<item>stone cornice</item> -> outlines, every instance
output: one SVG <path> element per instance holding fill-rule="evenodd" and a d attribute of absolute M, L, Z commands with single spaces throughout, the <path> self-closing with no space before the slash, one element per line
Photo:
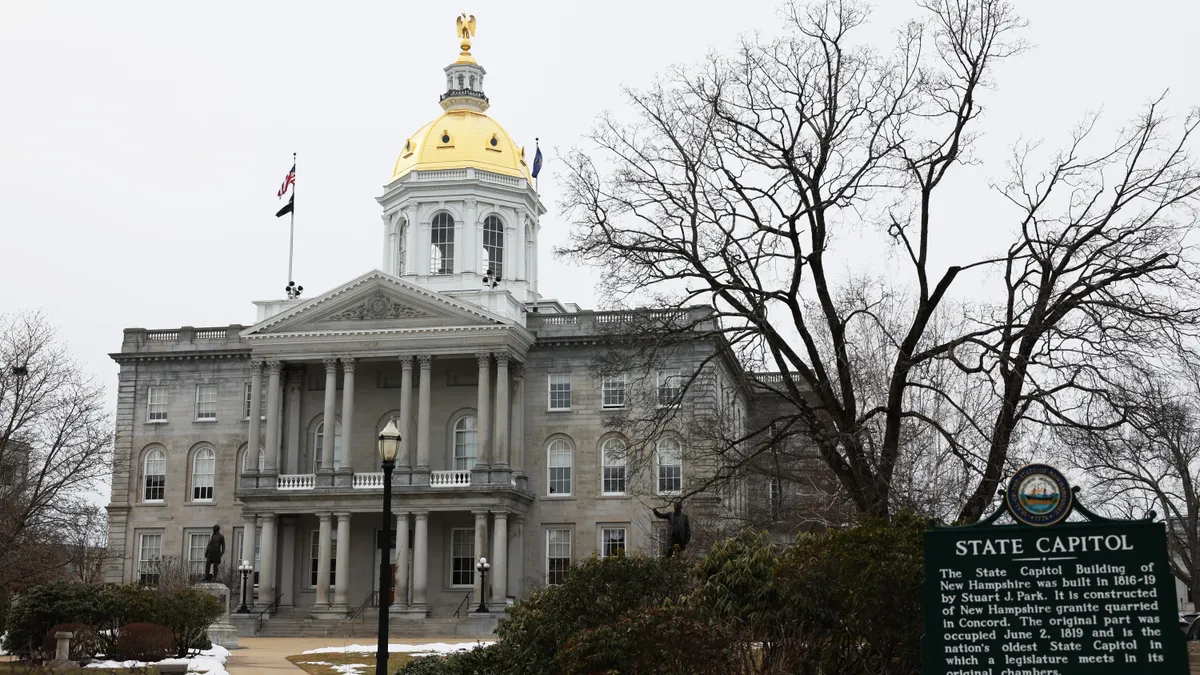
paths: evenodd
<path fill-rule="evenodd" d="M 235 352 L 227 351 L 192 351 L 186 352 L 114 353 L 108 354 L 115 362 L 120 363 L 135 361 L 184 361 L 217 360 L 225 359 L 232 360 L 249 360 L 252 356 L 248 350 Z"/>

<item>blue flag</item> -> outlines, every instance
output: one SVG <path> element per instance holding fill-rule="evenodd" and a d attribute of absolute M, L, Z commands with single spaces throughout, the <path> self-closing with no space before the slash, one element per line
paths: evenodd
<path fill-rule="evenodd" d="M 539 147 L 537 147 L 531 173 L 533 178 L 537 178 L 541 169 L 543 157 Z"/>

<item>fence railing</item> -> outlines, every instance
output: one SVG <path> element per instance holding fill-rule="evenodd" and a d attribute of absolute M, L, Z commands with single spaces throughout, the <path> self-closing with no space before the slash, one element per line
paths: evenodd
<path fill-rule="evenodd" d="M 430 487 L 454 487 L 467 486 L 471 485 L 471 472 L 468 470 L 451 470 L 449 471 L 432 471 L 430 475 Z"/>
<path fill-rule="evenodd" d="M 276 488 L 279 490 L 311 490 L 315 488 L 316 474 L 282 474 L 277 477 L 277 483 Z"/>
<path fill-rule="evenodd" d="M 384 487 L 384 472 L 376 472 L 374 473 L 355 473 L 353 476 L 352 487 L 356 489 L 380 489 Z"/>

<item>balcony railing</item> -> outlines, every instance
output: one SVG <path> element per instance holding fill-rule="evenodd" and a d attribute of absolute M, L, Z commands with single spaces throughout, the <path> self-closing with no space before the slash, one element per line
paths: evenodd
<path fill-rule="evenodd" d="M 355 489 L 382 489 L 384 485 L 384 472 L 377 472 L 375 473 L 356 473 L 353 475 L 352 486 Z"/>
<path fill-rule="evenodd" d="M 276 486 L 278 490 L 311 490 L 315 488 L 316 478 L 316 474 L 282 474 L 277 477 L 277 484 Z"/>
<path fill-rule="evenodd" d="M 449 471 L 432 471 L 430 475 L 430 487 L 438 488 L 471 486 L 471 472 L 468 470 L 451 470 Z"/>

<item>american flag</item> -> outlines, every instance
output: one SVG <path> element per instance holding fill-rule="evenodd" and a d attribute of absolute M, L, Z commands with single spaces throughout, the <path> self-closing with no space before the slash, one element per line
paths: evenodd
<path fill-rule="evenodd" d="M 294 186 L 295 182 L 295 174 L 296 170 L 295 163 L 285 178 L 282 185 L 277 194 L 277 198 L 281 198 L 287 193 L 289 186 Z"/>

